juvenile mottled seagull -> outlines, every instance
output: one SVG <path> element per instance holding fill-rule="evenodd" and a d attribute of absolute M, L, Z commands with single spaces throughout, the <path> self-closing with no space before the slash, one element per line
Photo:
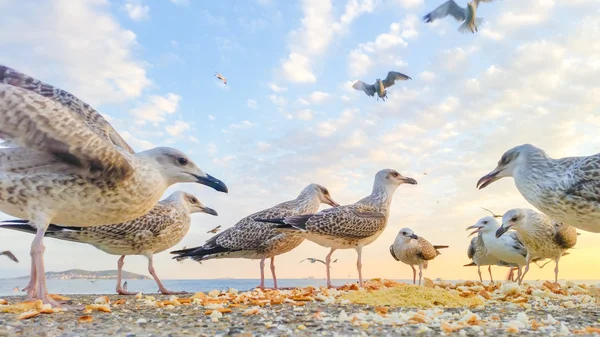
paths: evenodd
<path fill-rule="evenodd" d="M 302 260 L 298 263 L 302 263 L 304 261 L 308 261 L 313 264 L 317 262 L 319 262 L 325 265 L 326 264 L 325 261 L 319 259 L 313 258 L 306 258 Z"/>
<path fill-rule="evenodd" d="M 260 259 L 260 269 L 261 279 L 260 288 L 265 288 L 264 281 L 264 267 L 266 257 L 271 259 L 271 271 L 274 283 L 274 288 L 278 288 L 274 262 L 274 257 L 291 251 L 303 242 L 304 238 L 285 233 L 281 233 L 275 230 L 276 226 L 257 221 L 262 218 L 278 218 L 295 215 L 310 214 L 317 211 L 322 202 L 335 207 L 339 205 L 332 199 L 328 190 L 323 186 L 316 184 L 311 184 L 304 188 L 296 199 L 285 202 L 243 218 L 235 225 L 212 237 L 203 246 L 170 252 L 178 255 L 173 258 L 179 260 L 190 258 L 199 262 L 212 259 L 231 258 Z"/>
<path fill-rule="evenodd" d="M 424 22 L 432 22 L 437 19 L 443 18 L 449 15 L 453 16 L 458 21 L 463 23 L 458 29 L 459 32 L 464 33 L 470 32 L 475 33 L 483 21 L 483 18 L 476 18 L 476 13 L 479 3 L 482 2 L 488 3 L 495 0 L 475 0 L 468 2 L 466 8 L 460 7 L 454 0 L 448 0 L 433 11 L 423 17 Z"/>
<path fill-rule="evenodd" d="M 214 76 L 218 78 L 220 80 L 226 85 L 227 83 L 227 79 L 219 73 L 217 72 L 216 71 Z"/>
<path fill-rule="evenodd" d="M 500 237 L 512 227 L 518 234 L 519 238 L 527 250 L 526 261 L 526 266 L 520 280 L 521 283 L 529 269 L 530 262 L 535 258 L 548 258 L 554 260 L 556 264 L 554 271 L 555 273 L 555 282 L 558 282 L 559 260 L 567 250 L 575 246 L 577 239 L 577 234 L 575 228 L 568 226 L 550 218 L 546 215 L 530 209 L 512 209 L 505 213 L 502 219 L 503 223 L 496 233 L 496 237 Z"/>
<path fill-rule="evenodd" d="M 8 256 L 7 257 L 13 261 L 18 263 L 19 262 L 15 255 L 12 252 L 8 251 L 1 251 L 0 253 L 0 257 L 2 255 Z"/>
<path fill-rule="evenodd" d="M 300 236 L 320 245 L 331 249 L 325 260 L 326 264 L 327 286 L 332 287 L 330 276 L 330 266 L 332 253 L 338 249 L 355 249 L 357 253 L 357 267 L 360 287 L 363 285 L 361 256 L 363 247 L 369 245 L 379 237 L 386 227 L 392 199 L 397 187 L 405 183 L 416 185 L 416 179 L 405 177 L 393 169 L 379 170 L 375 176 L 372 193 L 368 196 L 353 204 L 324 210 L 318 213 L 281 218 L 271 217 L 263 217 L 260 221 L 281 224 L 276 228 L 283 232 Z"/>
<path fill-rule="evenodd" d="M 8 148 L 0 148 L 0 211 L 17 218 L 28 219 L 37 231 L 31 249 L 32 262 L 30 283 L 27 288 L 30 299 L 40 299 L 47 303 L 59 305 L 48 296 L 43 259 L 43 239 L 49 223 L 59 223 L 65 226 L 93 226 L 119 223 L 132 220 L 145 214 L 156 204 L 166 189 L 173 184 L 183 182 L 195 182 L 210 186 L 219 191 L 227 192 L 226 184 L 203 172 L 184 153 L 172 148 L 156 148 L 136 154 L 97 111 L 71 94 L 11 69 L 0 65 L 0 137 Z"/>
<path fill-rule="evenodd" d="M 483 189 L 499 179 L 506 177 L 514 177 L 515 185 L 525 199 L 543 213 L 554 219 L 579 229 L 596 233 L 600 233 L 600 154 L 578 157 L 567 157 L 559 159 L 554 159 L 550 157 L 541 149 L 529 144 L 525 144 L 512 148 L 503 154 L 495 169 L 480 179 L 477 184 L 479 189 Z"/>
<path fill-rule="evenodd" d="M 51 224 L 46 232 L 45 236 L 62 240 L 89 244 L 111 255 L 122 255 L 118 261 L 118 272 L 116 292 L 121 295 L 135 295 L 135 292 L 128 292 L 121 287 L 122 273 L 125 255 L 144 255 L 148 260 L 148 270 L 159 287 L 159 291 L 164 294 L 178 294 L 165 288 L 155 272 L 153 265 L 153 255 L 164 251 L 172 247 L 181 241 L 189 230 L 191 221 L 190 214 L 200 212 L 217 216 L 216 210 L 204 206 L 195 196 L 185 192 L 177 191 L 161 201 L 145 215 L 130 221 L 118 224 L 96 226 L 92 227 L 67 227 Z M 36 229 L 30 226 L 27 220 L 9 220 L 0 223 L 1 228 L 11 229 L 35 234 Z"/>
<path fill-rule="evenodd" d="M 222 225 L 219 225 L 214 228 L 208 231 L 207 232 L 207 233 L 211 233 L 215 234 L 220 230 L 221 226 Z M 184 248 L 185 250 L 185 247 Z"/>
<path fill-rule="evenodd" d="M 394 85 L 396 80 L 407 80 L 411 79 L 410 77 L 401 73 L 393 71 L 389 71 L 387 77 L 383 80 L 377 79 L 375 83 L 371 85 L 368 85 L 361 81 L 357 81 L 353 84 L 353 88 L 357 90 L 365 92 L 369 96 L 373 97 L 377 92 L 378 98 L 382 98 L 383 102 L 387 97 L 387 92 L 386 88 Z"/>
<path fill-rule="evenodd" d="M 419 280 L 418 284 L 421 285 L 422 275 L 422 270 L 427 269 L 429 260 L 433 260 L 437 255 L 441 255 L 438 249 L 448 248 L 450 246 L 432 245 L 425 239 L 416 235 L 410 228 L 402 228 L 399 232 L 390 248 L 390 252 L 393 258 L 396 260 L 404 263 L 410 265 L 413 271 L 413 284 L 416 284 L 416 270 L 414 265 L 419 265 Z"/>

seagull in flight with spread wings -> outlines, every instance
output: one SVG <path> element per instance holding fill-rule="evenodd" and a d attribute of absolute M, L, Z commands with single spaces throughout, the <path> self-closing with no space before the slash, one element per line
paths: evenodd
<path fill-rule="evenodd" d="M 454 0 L 448 0 L 433 11 L 423 17 L 424 22 L 432 22 L 450 15 L 458 21 L 463 23 L 458 29 L 459 32 L 464 33 L 470 32 L 475 33 L 483 21 L 483 19 L 476 17 L 476 13 L 479 3 L 482 2 L 488 3 L 495 0 L 475 0 L 468 2 L 466 8 L 460 7 Z"/>
<path fill-rule="evenodd" d="M 387 77 L 383 80 L 377 79 L 375 83 L 371 85 L 368 85 L 361 81 L 357 81 L 353 84 L 353 88 L 365 92 L 369 96 L 373 97 L 377 92 L 378 98 L 382 98 L 383 102 L 387 97 L 387 92 L 385 89 L 395 84 L 395 80 L 408 80 L 412 78 L 408 76 L 399 72 L 391 71 L 387 73 Z"/>
<path fill-rule="evenodd" d="M 214 76 L 216 77 L 220 80 L 226 85 L 227 84 L 227 80 L 224 76 L 217 72 L 216 71 Z"/>

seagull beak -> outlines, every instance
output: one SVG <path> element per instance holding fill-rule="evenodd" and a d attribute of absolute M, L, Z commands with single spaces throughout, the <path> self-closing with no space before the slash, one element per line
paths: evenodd
<path fill-rule="evenodd" d="M 413 233 L 410 237 L 412 239 L 413 239 L 417 240 L 418 238 L 418 236 L 417 235 Z"/>
<path fill-rule="evenodd" d="M 226 185 L 220 180 L 206 173 L 206 177 L 204 177 L 197 175 L 193 175 L 197 178 L 197 182 L 212 188 L 220 192 L 228 193 L 228 189 Z"/>
<path fill-rule="evenodd" d="M 209 214 L 214 216 L 218 216 L 218 215 L 217 211 L 211 208 L 207 207 L 202 207 L 201 210 L 204 213 Z"/>
<path fill-rule="evenodd" d="M 338 203 L 333 200 L 330 196 L 326 195 L 325 198 L 326 199 L 325 203 L 333 207 L 336 207 L 340 206 Z"/>
<path fill-rule="evenodd" d="M 412 184 L 413 185 L 417 185 L 417 181 L 415 179 L 407 177 L 405 177 L 400 180 L 404 183 Z"/>
<path fill-rule="evenodd" d="M 510 229 L 511 225 L 505 226 L 504 227 L 504 223 L 496 232 L 496 238 L 499 238 Z"/>
<path fill-rule="evenodd" d="M 471 232 L 468 236 L 468 237 L 472 236 L 472 235 L 480 232 L 480 230 L 484 227 L 476 225 L 473 225 L 468 227 L 467 226 L 466 230 L 475 229 L 475 231 Z"/>
<path fill-rule="evenodd" d="M 503 177 L 497 177 L 497 176 L 503 169 L 496 168 L 491 172 L 484 176 L 478 181 L 476 185 L 478 189 L 482 189 L 486 187 L 496 181 L 502 178 Z"/>

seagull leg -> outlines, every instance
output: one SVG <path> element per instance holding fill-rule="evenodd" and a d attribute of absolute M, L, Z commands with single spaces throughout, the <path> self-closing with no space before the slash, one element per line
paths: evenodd
<path fill-rule="evenodd" d="M 416 273 L 417 273 L 415 268 L 412 264 L 411 267 L 413 271 L 413 284 L 416 284 Z"/>
<path fill-rule="evenodd" d="M 362 289 L 363 286 L 362 271 L 362 264 L 361 260 L 362 254 L 362 247 L 360 247 L 356 249 L 357 253 L 357 267 L 359 279 L 359 285 Z"/>
<path fill-rule="evenodd" d="M 122 269 L 124 265 L 124 261 L 125 255 L 123 255 L 119 258 L 118 263 L 117 286 L 116 289 L 117 294 L 122 295 L 134 295 L 136 294 L 132 292 L 128 292 L 123 289 L 121 284 L 122 278 Z"/>
<path fill-rule="evenodd" d="M 41 221 L 33 218 L 29 221 L 37 227 L 37 232 L 31 246 L 31 256 L 36 270 L 35 281 L 33 289 L 33 298 L 40 299 L 45 303 L 50 304 L 55 307 L 60 307 L 59 303 L 51 298 L 48 293 L 46 284 L 46 280 L 43 256 L 45 249 L 43 242 L 44 236 L 49 224 L 49 221 Z"/>
<path fill-rule="evenodd" d="M 330 269 L 331 257 L 333 253 L 336 249 L 332 248 L 327 256 L 325 261 L 326 263 L 326 268 L 327 286 L 329 288 L 334 288 L 336 287 L 332 285 L 331 280 L 330 273 Z"/>
<path fill-rule="evenodd" d="M 154 255 L 151 254 L 147 255 L 148 261 L 148 270 L 150 274 L 151 274 L 158 286 L 161 293 L 165 295 L 183 294 L 187 293 L 185 292 L 179 291 L 181 292 L 171 291 L 167 290 L 162 283 L 158 277 L 153 266 L 153 256 Z"/>
<path fill-rule="evenodd" d="M 30 281 L 26 287 L 22 289 L 22 291 L 26 291 L 28 295 L 28 299 L 31 300 L 35 298 L 37 293 L 36 292 L 35 285 L 37 278 L 35 260 L 31 254 L 31 266 L 30 277 Z"/>
<path fill-rule="evenodd" d="M 556 264 L 555 267 L 554 271 L 555 275 L 555 283 L 558 284 L 558 278 L 559 266 L 558 266 L 559 264 L 560 256 L 556 258 L 555 263 Z"/>
<path fill-rule="evenodd" d="M 420 286 L 421 285 L 422 275 L 422 264 L 419 264 L 419 281 L 418 285 Z"/>
<path fill-rule="evenodd" d="M 525 269 L 523 272 L 519 281 L 519 285 L 521 285 L 523 281 L 525 276 L 527 273 L 529 269 L 530 263 L 532 259 L 532 256 L 528 253 L 526 257 L 526 264 Z"/>
<path fill-rule="evenodd" d="M 480 283 L 481 281 L 483 284 L 481 269 L 480 271 L 480 267 L 479 265 L 477 266 L 478 274 L 480 279 Z"/>
<path fill-rule="evenodd" d="M 263 257 L 260 261 L 260 268 L 261 280 L 260 284 L 257 288 L 265 289 L 264 279 L 264 275 L 265 257 Z"/>
<path fill-rule="evenodd" d="M 491 283 L 494 283 L 492 275 L 491 266 L 491 265 L 488 266 L 488 270 L 490 277 Z M 483 284 L 483 281 L 482 282 Z"/>
<path fill-rule="evenodd" d="M 275 270 L 274 257 L 275 256 L 271 257 L 270 266 L 271 271 L 274 284 L 274 289 L 278 289 L 278 287 L 276 275 Z"/>

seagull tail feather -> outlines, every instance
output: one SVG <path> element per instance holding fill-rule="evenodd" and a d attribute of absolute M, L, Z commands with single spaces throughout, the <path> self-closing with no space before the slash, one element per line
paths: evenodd
<path fill-rule="evenodd" d="M 478 266 L 473 262 L 472 262 L 468 264 L 463 265 L 465 266 L 464 267 L 474 266 Z"/>

